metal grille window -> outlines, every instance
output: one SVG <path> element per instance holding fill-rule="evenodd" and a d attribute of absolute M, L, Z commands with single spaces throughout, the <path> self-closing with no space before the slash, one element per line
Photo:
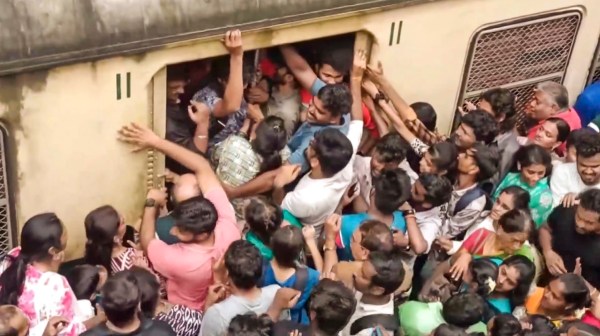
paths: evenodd
<path fill-rule="evenodd" d="M 590 71 L 590 75 L 588 79 L 588 84 L 594 83 L 595 82 L 600 81 L 600 40 L 596 51 L 596 55 L 591 67 Z"/>
<path fill-rule="evenodd" d="M 536 84 L 550 80 L 558 82 L 563 81 L 577 33 L 581 18 L 580 12 L 568 12 L 550 16 L 530 18 L 524 21 L 486 28 L 478 32 L 473 38 L 470 51 L 459 101 L 467 100 L 476 101 L 481 93 L 489 88 L 502 87 L 510 89 L 515 95 L 517 99 L 517 109 L 522 120 L 524 106 L 531 99 L 532 91 Z"/>
<path fill-rule="evenodd" d="M 6 140 L 8 133 L 6 129 L 0 124 L 0 205 L 0 253 L 7 253 L 14 245 L 13 237 L 14 239 L 15 228 L 12 221 L 10 199 L 10 195 L 7 183 L 8 183 L 6 155 Z"/>

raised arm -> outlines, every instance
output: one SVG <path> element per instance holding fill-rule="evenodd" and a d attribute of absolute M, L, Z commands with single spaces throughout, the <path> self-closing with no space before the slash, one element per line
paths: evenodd
<path fill-rule="evenodd" d="M 215 108 L 213 112 L 214 116 L 218 118 L 227 116 L 239 110 L 242 102 L 244 86 L 243 83 L 243 47 L 241 33 L 238 29 L 233 31 L 228 31 L 225 36 L 224 43 L 230 54 L 230 70 L 223 97 L 219 104 Z"/>
<path fill-rule="evenodd" d="M 351 74 L 351 81 L 350 86 L 352 97 L 351 120 L 363 121 L 362 102 L 362 97 L 361 84 L 363 77 L 364 72 L 366 68 L 366 52 L 363 50 L 357 50 L 355 54 L 354 59 L 353 66 Z"/>
<path fill-rule="evenodd" d="M 121 141 L 133 144 L 135 146 L 134 151 L 140 151 L 146 149 L 153 148 L 165 154 L 189 169 L 195 172 L 200 190 L 205 193 L 215 188 L 222 188 L 219 180 L 213 171 L 209 163 L 204 157 L 176 144 L 161 138 L 147 127 L 133 123 L 128 126 L 124 126 L 119 132 Z"/>
<path fill-rule="evenodd" d="M 317 76 L 306 60 L 301 56 L 293 46 L 289 45 L 284 45 L 279 48 L 282 54 L 288 67 L 298 81 L 305 89 L 310 91 L 314 83 L 317 79 Z"/>

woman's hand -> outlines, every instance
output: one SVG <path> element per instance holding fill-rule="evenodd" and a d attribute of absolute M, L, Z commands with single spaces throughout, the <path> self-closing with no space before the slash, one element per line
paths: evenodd
<path fill-rule="evenodd" d="M 453 280 L 456 281 L 460 280 L 464 274 L 468 269 L 470 263 L 472 259 L 472 256 L 468 253 L 463 253 L 463 254 L 459 256 L 452 266 L 449 271 Z"/>
<path fill-rule="evenodd" d="M 129 125 L 123 126 L 119 132 L 119 140 L 134 145 L 133 151 L 135 152 L 154 147 L 162 139 L 152 131 L 152 130 L 145 126 L 140 125 L 136 123 L 132 123 Z"/>
<path fill-rule="evenodd" d="M 543 253 L 544 259 L 545 259 L 548 270 L 551 274 L 555 276 L 567 273 L 567 271 L 562 258 L 556 252 L 552 250 L 548 250 Z"/>

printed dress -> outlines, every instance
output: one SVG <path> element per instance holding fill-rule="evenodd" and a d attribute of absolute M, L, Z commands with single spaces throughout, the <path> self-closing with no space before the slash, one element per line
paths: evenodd
<path fill-rule="evenodd" d="M 70 323 L 61 331 L 59 335 L 64 336 L 76 336 L 86 331 L 83 318 L 83 314 L 79 312 L 76 297 L 66 279 L 58 273 L 52 272 L 42 272 L 30 265 L 27 265 L 26 274 L 22 292 L 18 300 L 18 306 L 28 318 L 30 326 L 29 334 L 32 336 L 41 336 L 46 326 L 49 319 L 56 316 L 64 316 Z M 20 254 L 20 246 L 9 252 L 9 256 L 15 258 Z M 0 273 L 4 271 L 9 265 L 9 261 L 5 260 L 0 268 Z"/>

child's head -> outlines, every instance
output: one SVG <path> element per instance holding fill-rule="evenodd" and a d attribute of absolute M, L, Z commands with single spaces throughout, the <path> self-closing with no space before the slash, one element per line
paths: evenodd
<path fill-rule="evenodd" d="M 92 300 L 95 298 L 96 294 L 103 286 L 107 279 L 107 272 L 102 266 L 80 265 L 73 268 L 67 275 L 67 279 L 75 295 L 78 300 Z"/>
<path fill-rule="evenodd" d="M 486 303 L 480 295 L 473 293 L 460 293 L 450 298 L 445 302 L 443 304 L 443 309 L 442 314 L 445 321 L 449 324 L 462 328 L 467 328 L 480 321 L 482 321 L 485 310 Z"/>
<path fill-rule="evenodd" d="M 384 223 L 377 220 L 368 220 L 363 222 L 357 230 L 353 234 L 350 241 L 350 249 L 354 260 L 359 261 L 366 260 L 370 252 L 377 251 L 388 251 L 392 249 L 393 243 L 393 237 L 390 228 Z"/>
<path fill-rule="evenodd" d="M 243 240 L 233 241 L 225 253 L 224 260 L 225 265 L 231 285 L 239 289 L 248 290 L 252 289 L 258 286 L 263 272 L 263 259 L 258 249 L 253 245 L 247 241 Z"/>
<path fill-rule="evenodd" d="M 499 268 L 494 262 L 487 258 L 480 258 L 473 260 L 469 266 L 469 272 L 465 272 L 464 279 L 465 283 L 469 285 L 471 291 L 481 296 L 486 297 L 494 291 L 498 275 Z"/>
<path fill-rule="evenodd" d="M 29 328 L 29 323 L 27 318 L 21 310 L 17 307 L 13 305 L 2 305 L 0 308 L 0 335 L 5 336 L 24 336 L 28 334 Z"/>
<path fill-rule="evenodd" d="M 371 204 L 372 202 L 376 209 L 385 214 L 391 214 L 410 198 L 411 194 L 411 186 L 410 179 L 404 170 L 399 168 L 383 170 L 380 175 L 373 179 L 373 191 Z"/>
<path fill-rule="evenodd" d="M 244 218 L 251 232 L 253 232 L 264 244 L 268 245 L 272 236 L 281 225 L 283 220 L 283 216 L 281 208 L 272 201 L 264 197 L 257 197 L 250 199 L 244 210 Z"/>
<path fill-rule="evenodd" d="M 290 226 L 281 227 L 275 232 L 271 238 L 271 248 L 273 253 L 273 257 L 277 263 L 283 267 L 294 268 L 296 267 L 296 262 L 299 258 L 305 244 L 302 232 L 299 228 L 290 225 Z"/>
<path fill-rule="evenodd" d="M 514 315 L 510 314 L 498 314 L 488 322 L 488 331 L 490 336 L 519 336 L 522 332 L 522 328 L 520 323 Z"/>

